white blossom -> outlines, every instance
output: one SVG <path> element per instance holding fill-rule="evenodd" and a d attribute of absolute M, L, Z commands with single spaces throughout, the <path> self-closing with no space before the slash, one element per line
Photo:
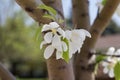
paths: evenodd
<path fill-rule="evenodd" d="M 70 31 L 70 30 L 65 31 L 66 37 L 68 39 L 69 43 L 69 57 L 71 58 L 73 54 L 75 54 L 77 51 L 80 52 L 80 50 L 86 37 L 87 35 L 87 37 L 91 37 L 90 33 L 87 31 L 83 29 L 77 29 L 73 30 Z"/>
<path fill-rule="evenodd" d="M 45 48 L 44 55 L 45 59 L 49 59 L 55 51 L 56 53 L 56 59 L 64 58 L 63 57 L 63 53 L 67 51 L 69 53 L 66 55 L 69 55 L 69 60 L 72 56 L 72 55 L 76 53 L 76 52 L 80 52 L 80 50 L 85 40 L 86 36 L 89 37 L 91 37 L 90 33 L 87 31 L 83 29 L 79 29 L 69 30 L 64 31 L 61 27 L 60 29 L 60 25 L 55 22 L 51 22 L 51 23 L 43 25 L 42 31 L 40 31 L 44 33 L 45 32 L 44 36 L 44 40 L 41 42 L 40 47 L 40 48 L 44 47 L 42 46 L 47 44 L 47 47 Z M 68 41 L 63 41 L 66 40 Z"/>
<path fill-rule="evenodd" d="M 56 59 L 58 59 L 62 58 L 62 54 L 64 50 L 65 52 L 67 50 L 67 46 L 65 42 L 61 41 L 62 40 L 60 39 L 65 37 L 65 33 L 64 30 L 62 30 L 56 22 L 51 22 L 49 25 L 47 24 L 44 25 L 42 29 L 42 32 L 47 31 L 51 30 L 49 31 L 51 32 L 47 32 L 44 36 L 44 41 L 41 42 L 40 47 L 41 48 L 44 46 L 42 45 L 49 44 L 46 48 L 44 52 L 44 56 L 46 60 L 47 59 L 51 57 L 55 50 L 56 48 Z"/>
<path fill-rule="evenodd" d="M 114 47 L 110 47 L 107 52 L 106 54 L 109 55 L 106 59 L 107 60 L 102 62 L 103 70 L 103 71 L 106 75 L 107 73 L 109 77 L 113 78 L 114 76 L 114 67 L 117 62 L 120 61 L 120 58 L 118 57 L 112 56 L 113 55 L 120 55 L 120 49 L 119 49 L 115 51 L 115 48 Z M 111 56 L 110 56 L 110 55 L 111 55 Z"/>

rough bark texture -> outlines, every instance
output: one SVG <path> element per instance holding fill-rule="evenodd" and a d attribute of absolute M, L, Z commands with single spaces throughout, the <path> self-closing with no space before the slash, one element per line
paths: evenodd
<path fill-rule="evenodd" d="M 78 28 L 84 29 L 88 29 L 88 28 L 90 25 L 89 12 L 88 5 L 89 7 L 89 1 L 87 0 L 72 0 L 72 5 L 73 3 L 72 7 L 73 5 L 72 9 L 73 7 L 73 22 L 75 27 Z"/>
<path fill-rule="evenodd" d="M 0 62 L 0 79 L 5 80 L 16 80 L 15 77 L 3 66 Z"/>
<path fill-rule="evenodd" d="M 74 78 L 72 64 L 69 63 L 69 64 L 64 61 L 65 60 L 59 59 L 61 60 L 56 60 L 55 53 L 51 58 L 47 60 L 47 64 L 49 77 L 49 80 L 74 80 Z M 61 0 L 43 0 L 43 4 L 44 2 L 45 4 L 50 6 L 57 10 L 57 12 L 58 12 L 60 17 L 63 19 L 64 19 L 62 5 Z"/>
<path fill-rule="evenodd" d="M 56 60 L 55 57 L 55 53 L 51 58 L 47 60 L 47 64 L 48 70 L 49 80 L 74 80 L 72 65 L 67 63 L 63 60 Z M 34 19 L 40 23 L 47 23 L 51 21 L 49 20 L 44 20 L 44 18 L 42 18 L 42 16 L 44 13 L 42 10 L 38 9 L 36 9 L 38 3 L 35 2 L 35 0 L 29 0 L 29 3 L 28 0 L 16 0 L 17 3 L 25 10 L 27 11 L 25 12 L 28 12 L 33 18 Z M 42 0 L 44 4 L 45 4 L 54 8 L 58 13 L 58 17 L 61 17 L 62 19 L 64 18 L 63 13 L 62 5 L 61 0 Z M 27 8 L 27 10 L 25 9 Z M 32 13 L 31 11 L 32 9 Z"/>
<path fill-rule="evenodd" d="M 40 0 L 16 0 L 16 1 L 28 14 L 36 21 L 40 23 L 49 23 L 51 20 L 44 18 L 43 19 L 44 12 L 45 11 L 37 8 L 40 4 L 42 4 Z"/>
<path fill-rule="evenodd" d="M 80 54 L 76 57 L 75 66 L 76 80 L 92 80 L 96 79 L 94 77 L 93 70 L 94 72 L 94 64 L 95 63 L 91 64 L 88 63 L 90 58 L 91 58 L 92 54 L 91 56 L 92 53 L 90 51 L 94 49 L 95 45 L 96 42 L 99 37 L 104 30 L 107 26 L 107 25 L 110 20 L 110 19 L 115 11 L 120 2 L 120 0 L 108 0 L 106 4 L 101 12 L 97 17 L 95 21 L 90 30 L 90 32 L 92 36 L 92 37 L 91 39 L 87 38 L 87 40 L 85 42 Z"/>
<path fill-rule="evenodd" d="M 47 60 L 48 72 L 49 76 L 49 80 L 74 80 L 73 71 L 73 69 L 70 63 L 69 64 L 64 61 L 65 60 L 59 59 L 61 60 L 56 60 L 56 58 L 54 54 L 50 59 Z"/>
<path fill-rule="evenodd" d="M 77 25 L 77 28 L 83 29 L 81 28 L 85 29 L 88 29 L 90 26 L 89 11 L 89 1 L 87 0 L 73 0 L 73 21 L 74 25 Z M 75 54 L 74 57 L 74 66 L 75 80 L 93 80 L 94 79 L 93 70 L 85 68 L 84 67 L 88 62 L 87 56 L 84 56 L 79 54 Z M 83 51 L 82 51 L 81 53 L 87 53 Z M 79 59 L 80 59 L 80 61 L 76 60 Z"/>

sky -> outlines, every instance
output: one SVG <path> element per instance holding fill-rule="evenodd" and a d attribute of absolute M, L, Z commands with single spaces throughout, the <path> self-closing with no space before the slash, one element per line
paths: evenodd
<path fill-rule="evenodd" d="M 0 14 L 4 14 L 6 16 L 0 16 L 0 21 L 4 21 L 7 16 L 11 16 L 13 12 L 14 12 L 21 9 L 17 4 L 14 4 L 14 6 L 10 8 L 8 8 L 12 5 L 8 4 L 11 2 L 9 1 L 15 1 L 13 0 L 0 0 Z M 92 24 L 93 23 L 96 16 L 97 12 L 96 2 L 101 0 L 89 0 L 90 4 L 89 10 L 90 16 L 90 23 Z M 71 10 L 70 9 L 72 8 L 71 4 L 71 0 L 62 0 L 64 13 L 65 17 L 68 18 L 70 17 L 70 12 Z M 113 14 L 115 15 L 111 18 L 117 23 L 118 26 L 120 26 L 120 18 L 117 14 Z M 3 7 L 6 6 L 8 7 Z"/>
<path fill-rule="evenodd" d="M 89 8 L 90 18 L 90 23 L 92 24 L 94 21 L 95 20 L 98 8 L 96 7 L 96 3 L 101 0 L 89 0 L 90 4 Z M 71 4 L 71 0 L 62 0 L 63 5 L 64 9 L 64 14 L 66 18 L 69 18 L 70 14 L 70 9 L 72 8 Z M 112 18 L 113 21 L 119 26 L 120 26 L 120 15 L 119 17 L 117 13 L 115 13 Z"/>

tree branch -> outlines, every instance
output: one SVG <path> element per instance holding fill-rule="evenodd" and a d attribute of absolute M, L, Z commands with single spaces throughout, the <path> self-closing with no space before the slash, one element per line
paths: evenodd
<path fill-rule="evenodd" d="M 115 10 L 120 2 L 120 0 L 107 0 L 107 2 L 103 9 L 99 15 L 96 19 L 93 25 L 91 26 L 90 31 L 90 32 L 92 36 L 92 38 L 87 38 L 81 50 L 81 53 L 78 55 L 77 56 L 75 62 L 76 73 L 77 71 L 76 75 L 77 74 L 81 77 L 77 77 L 79 78 L 75 80 L 94 80 L 94 72 L 93 74 L 94 70 L 94 65 L 90 66 L 88 66 L 92 64 L 88 64 L 89 60 L 92 56 L 90 53 L 90 52 L 95 46 L 97 40 L 101 34 L 107 26 L 107 25 L 110 20 L 112 16 L 115 11 Z M 87 68 L 85 67 L 89 67 L 90 70 L 84 70 L 84 68 Z M 83 78 L 84 74 L 85 74 L 87 75 L 84 75 L 88 77 L 84 77 Z M 82 0 L 78 0 L 80 1 Z M 78 21 L 80 21 L 79 19 Z M 80 13 L 79 14 L 80 16 Z"/>
<path fill-rule="evenodd" d="M 42 0 L 42 1 L 44 4 L 53 8 L 58 12 L 60 18 L 61 17 L 63 19 L 64 19 L 63 10 L 64 9 L 59 7 L 62 7 L 62 4 L 58 4 L 61 3 L 61 0 Z"/>
<path fill-rule="evenodd" d="M 3 66 L 0 62 L 0 78 L 3 80 L 16 80 L 15 77 Z"/>
<path fill-rule="evenodd" d="M 16 1 L 28 14 L 36 21 L 40 23 L 48 23 L 52 20 L 45 18 L 43 18 L 44 12 L 45 11 L 37 8 L 41 3 L 42 5 L 42 2 L 38 0 L 16 0 Z"/>
<path fill-rule="evenodd" d="M 92 34 L 92 39 L 89 39 L 88 41 L 90 47 L 91 45 L 91 48 L 94 48 L 96 42 L 99 37 L 104 30 L 107 26 L 108 22 L 112 19 L 111 18 L 115 11 L 120 2 L 120 0 L 107 0 L 107 2 L 104 7 L 100 14 L 98 15 L 92 26 L 90 30 L 91 36 Z M 94 43 L 93 41 L 94 39 Z"/>
<path fill-rule="evenodd" d="M 58 0 L 41 0 L 43 1 L 39 0 L 29 0 L 29 3 L 28 0 L 16 0 L 16 1 L 29 15 L 36 21 L 40 23 L 44 23 L 42 24 L 47 23 L 49 23 L 51 20 L 47 18 L 43 18 L 44 12 L 45 11 L 37 8 L 40 4 L 46 4 L 47 6 L 51 6 L 53 8 L 57 11 L 59 15 L 56 16 L 59 17 L 63 19 L 64 19 L 63 11 L 62 8 L 58 8 L 63 6 L 62 5 L 58 3 L 61 3 L 61 0 L 56 1 Z"/>
<path fill-rule="evenodd" d="M 72 18 L 73 18 L 74 27 L 75 25 L 77 28 L 88 29 L 90 25 L 89 11 L 89 6 L 88 8 L 89 4 L 89 1 L 87 0 L 72 0 L 73 16 Z"/>

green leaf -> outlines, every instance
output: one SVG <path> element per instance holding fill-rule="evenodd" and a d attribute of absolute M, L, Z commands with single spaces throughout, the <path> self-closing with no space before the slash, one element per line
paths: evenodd
<path fill-rule="evenodd" d="M 44 5 L 40 5 L 38 8 L 47 10 L 48 12 L 54 14 L 52 15 L 56 15 L 57 14 L 56 10 L 51 7 Z"/>
<path fill-rule="evenodd" d="M 64 21 L 64 20 L 60 18 L 59 21 L 59 23 L 63 23 Z"/>
<path fill-rule="evenodd" d="M 97 75 L 98 67 L 98 62 L 95 66 L 94 73 L 96 75 Z"/>
<path fill-rule="evenodd" d="M 39 38 L 41 31 L 42 28 L 41 27 L 36 30 L 34 40 L 37 41 L 39 40 Z"/>
<path fill-rule="evenodd" d="M 102 5 L 105 5 L 107 1 L 108 0 L 102 0 Z"/>
<path fill-rule="evenodd" d="M 120 62 L 117 62 L 114 68 L 115 80 L 120 80 Z"/>
<path fill-rule="evenodd" d="M 63 52 L 63 57 L 64 59 L 68 64 L 69 60 L 69 51 L 68 50 L 65 52 Z"/>
<path fill-rule="evenodd" d="M 98 55 L 96 58 L 96 63 L 98 63 L 104 60 L 106 57 L 102 55 Z"/>
<path fill-rule="evenodd" d="M 42 17 L 47 18 L 48 18 L 54 20 L 56 19 L 52 16 L 47 14 L 46 14 Z"/>
<path fill-rule="evenodd" d="M 63 51 L 63 56 L 64 60 L 68 63 L 69 61 L 69 44 L 67 39 L 65 38 L 62 40 L 67 44 L 68 50 L 64 52 Z"/>

